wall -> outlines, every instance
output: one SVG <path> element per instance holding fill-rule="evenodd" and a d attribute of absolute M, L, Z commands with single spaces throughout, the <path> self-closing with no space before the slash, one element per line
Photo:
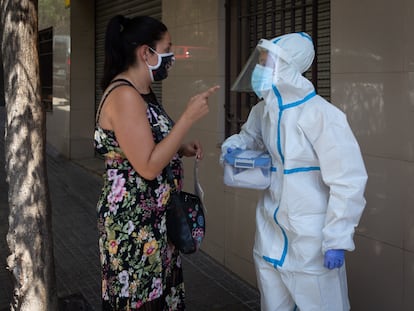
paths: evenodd
<path fill-rule="evenodd" d="M 414 45 L 410 33 L 414 26 L 414 3 L 407 0 L 397 0 L 391 4 L 385 0 L 346 1 L 332 0 L 331 5 L 331 68 L 332 102 L 345 112 L 361 147 L 369 176 L 366 193 L 367 206 L 355 235 L 356 251 L 347 254 L 347 262 L 349 289 L 352 310 L 414 310 L 414 243 L 414 193 L 411 188 L 414 183 Z M 254 211 L 258 194 L 254 191 L 231 189 L 223 185 L 221 168 L 218 163 L 219 146 L 224 137 L 224 88 L 210 100 L 210 114 L 195 126 L 188 136 L 200 138 L 205 148 L 205 157 L 201 165 L 201 181 L 206 193 L 208 230 L 203 250 L 254 285 L 255 277 L 251 254 L 254 231 Z M 168 80 L 163 83 L 163 102 L 170 114 L 176 119 L 183 110 L 189 97 L 211 85 L 218 83 L 224 87 L 224 1 L 204 1 L 197 5 L 185 0 L 163 1 L 163 20 L 170 29 L 174 46 L 194 46 L 208 48 L 208 54 L 201 53 L 192 59 L 178 58 Z M 192 162 L 186 158 L 186 187 L 191 190 L 192 180 Z"/>
<path fill-rule="evenodd" d="M 195 1 L 179 0 L 163 1 L 163 21 L 167 26 L 170 32 L 176 56 L 176 62 L 170 73 L 170 77 L 163 82 L 163 103 L 169 113 L 174 119 L 178 118 L 184 109 L 190 97 L 216 84 L 221 85 L 221 89 L 213 96 L 209 100 L 210 111 L 207 117 L 195 124 L 189 134 L 188 139 L 199 138 L 203 145 L 205 157 L 200 165 L 200 180 L 206 194 L 207 216 L 207 235 L 202 249 L 217 260 L 249 282 L 255 285 L 255 277 L 252 256 L 252 252 L 254 233 L 255 206 L 257 201 L 257 192 L 231 189 L 225 187 L 223 183 L 223 171 L 219 163 L 220 145 L 224 138 L 224 92 L 225 14 L 224 1 L 216 0 Z M 192 174 L 193 163 L 191 159 L 185 159 L 185 186 L 188 190 L 192 190 L 193 179 Z"/>
<path fill-rule="evenodd" d="M 94 1 L 72 1 L 71 6 L 65 9 L 64 1 L 54 0 L 52 4 L 39 1 L 39 30 L 52 26 L 54 33 L 53 63 L 54 67 L 53 76 L 53 105 L 52 110 L 47 112 L 47 141 L 57 152 L 73 160 L 90 159 L 94 157 L 93 141 L 95 90 L 95 52 Z M 62 54 L 64 50 L 68 50 L 67 56 Z"/>
<path fill-rule="evenodd" d="M 55 0 L 51 2 L 39 1 L 39 31 L 53 26 L 53 91 L 52 108 L 46 113 L 47 142 L 51 145 L 60 153 L 68 156 L 70 147 L 69 139 L 70 105 L 70 96 L 69 92 L 70 84 L 70 66 L 67 62 L 70 57 L 70 20 L 71 16 L 70 8 L 65 8 L 64 2 L 59 0 Z"/>
<path fill-rule="evenodd" d="M 348 277 L 352 310 L 414 310 L 414 218 L 414 193 L 412 189 L 414 182 L 414 44 L 412 38 L 414 2 L 406 0 L 396 0 L 391 3 L 386 0 L 342 1 L 336 0 L 331 2 L 332 90 L 332 102 L 344 110 L 361 145 L 369 176 L 366 193 L 367 205 L 356 234 L 356 251 L 347 255 Z"/>

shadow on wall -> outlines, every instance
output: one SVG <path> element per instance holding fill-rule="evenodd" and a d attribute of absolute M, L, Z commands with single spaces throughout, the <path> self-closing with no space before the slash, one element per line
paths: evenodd
<path fill-rule="evenodd" d="M 342 86 L 344 87 L 343 91 L 347 99 L 347 103 L 337 103 L 338 105 L 352 122 L 354 124 L 359 126 L 352 126 L 357 136 L 371 136 L 377 133 L 385 131 L 386 127 L 384 95 L 384 85 L 380 82 L 375 82 L 359 81 L 357 82 L 350 82 Z M 334 88 L 332 92 L 336 92 Z"/>

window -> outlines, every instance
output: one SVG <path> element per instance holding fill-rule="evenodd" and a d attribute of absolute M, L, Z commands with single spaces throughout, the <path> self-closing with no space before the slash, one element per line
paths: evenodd
<path fill-rule="evenodd" d="M 302 31 L 306 32 L 312 36 L 315 45 L 316 57 L 311 69 L 304 75 L 311 80 L 319 94 L 329 100 L 330 96 L 330 0 L 226 0 L 226 72 L 225 129 L 227 137 L 239 131 L 241 126 L 246 120 L 252 106 L 258 102 L 254 93 L 249 94 L 230 92 L 230 88 L 239 73 L 259 40 L 263 38 L 270 39 L 286 33 Z"/>
<path fill-rule="evenodd" d="M 39 45 L 38 49 L 39 57 L 39 64 L 41 91 L 41 100 L 47 111 L 52 111 L 53 87 L 53 28 L 51 27 L 43 30 L 39 31 L 38 36 Z"/>
<path fill-rule="evenodd" d="M 69 35 L 55 35 L 53 38 L 53 75 L 54 93 L 54 97 L 57 97 L 61 99 L 69 99 L 70 95 L 70 75 L 71 53 L 71 39 Z"/>

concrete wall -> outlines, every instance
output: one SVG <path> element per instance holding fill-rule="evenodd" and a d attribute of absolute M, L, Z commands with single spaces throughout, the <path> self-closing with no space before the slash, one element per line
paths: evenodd
<path fill-rule="evenodd" d="M 414 43 L 412 37 L 414 5 L 413 1 L 397 0 L 391 3 L 387 0 L 343 1 L 331 1 L 332 93 L 332 102 L 342 108 L 346 113 L 362 148 L 369 176 L 366 194 L 367 206 L 356 235 L 356 252 L 347 255 L 352 310 L 414 310 L 414 206 L 414 74 Z"/>
<path fill-rule="evenodd" d="M 43 2 L 39 3 L 39 31 L 53 26 L 53 97 L 51 110 L 48 110 L 46 116 L 47 142 L 51 145 L 60 153 L 69 157 L 70 143 L 70 133 L 69 129 L 70 117 L 70 93 L 66 92 L 66 86 L 70 86 L 70 66 L 67 65 L 67 55 L 70 59 L 70 54 L 64 55 L 70 50 L 71 12 L 70 8 L 65 8 L 63 1 L 55 0 L 53 2 L 46 4 Z M 44 7 L 45 5 L 51 6 L 54 8 Z"/>
<path fill-rule="evenodd" d="M 47 16 L 48 9 L 39 6 L 39 29 L 54 27 L 54 36 L 67 37 L 70 51 L 70 65 L 66 68 L 65 82 L 58 79 L 56 70 L 54 70 L 53 104 L 52 110 L 47 112 L 47 141 L 56 151 L 73 160 L 89 159 L 94 157 L 93 143 L 95 92 L 95 8 L 94 1 L 72 1 L 71 6 L 62 10 L 65 2 L 56 0 L 53 4 L 57 12 L 62 12 L 65 18 Z M 59 68 L 65 68 L 66 60 L 61 57 L 56 57 L 58 52 L 54 46 L 54 66 L 59 62 Z M 69 92 L 62 91 L 62 82 L 69 86 Z"/>

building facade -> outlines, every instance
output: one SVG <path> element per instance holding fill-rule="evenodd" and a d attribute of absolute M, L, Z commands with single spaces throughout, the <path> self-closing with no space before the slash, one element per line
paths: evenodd
<path fill-rule="evenodd" d="M 47 116 L 48 142 L 62 154 L 86 166 L 102 166 L 101 159 L 96 159 L 93 148 L 93 134 L 96 102 L 100 99 L 99 80 L 102 63 L 102 48 L 105 24 L 110 17 L 119 13 L 127 15 L 144 14 L 160 18 L 167 26 L 171 34 L 177 60 L 168 79 L 155 88 L 168 112 L 174 119 L 179 117 L 190 97 L 212 85 L 218 84 L 223 87 L 210 99 L 210 114 L 193 128 L 188 138 L 199 138 L 204 145 L 205 157 L 200 168 L 201 182 L 206 193 L 207 217 L 207 235 L 202 247 L 204 251 L 252 285 L 256 284 L 252 255 L 255 227 L 255 208 L 259 192 L 226 187 L 223 183 L 223 169 L 219 164 L 220 146 L 223 140 L 242 123 L 251 104 L 244 104 L 232 98 L 228 88 L 237 70 L 228 67 L 234 57 L 251 51 L 237 51 L 237 44 L 245 33 L 253 34 L 257 28 L 266 30 L 255 35 L 251 42 L 264 35 L 274 37 L 288 31 L 301 31 L 303 27 L 311 33 L 321 34 L 318 40 L 318 90 L 334 104 L 344 111 L 360 144 L 369 177 L 366 193 L 367 205 L 355 235 L 356 251 L 346 255 L 350 296 L 352 310 L 414 310 L 414 225 L 414 137 L 414 43 L 411 39 L 411 30 L 414 26 L 414 3 L 407 0 L 397 0 L 390 4 L 387 0 L 310 1 L 324 8 L 319 18 L 307 20 L 295 27 L 297 16 L 271 14 L 267 17 L 266 12 L 281 12 L 277 7 L 282 4 L 299 7 L 309 1 L 241 1 L 210 0 L 198 1 L 180 0 L 156 1 L 97 0 L 93 1 L 73 1 L 64 13 L 68 15 L 65 26 L 57 35 L 70 37 L 69 56 L 69 67 L 65 73 L 67 93 L 53 86 L 53 101 Z M 237 17 L 238 2 L 247 7 L 258 22 L 254 28 L 240 33 L 234 32 L 233 14 Z M 185 186 L 192 189 L 191 160 L 185 159 Z M 67 51 L 67 41 L 61 37 L 54 40 Z M 54 27 L 55 20 L 40 23 L 42 28 Z M 281 17 L 292 24 L 278 27 Z M 60 69 L 57 65 L 53 78 L 55 83 Z M 238 117 L 234 123 L 230 122 L 234 111 Z M 270 29 L 259 23 L 268 21 Z M 57 5 L 64 5 L 63 1 L 55 0 Z M 39 0 L 39 11 L 45 10 Z M 311 79 L 315 72 L 309 72 Z"/>

